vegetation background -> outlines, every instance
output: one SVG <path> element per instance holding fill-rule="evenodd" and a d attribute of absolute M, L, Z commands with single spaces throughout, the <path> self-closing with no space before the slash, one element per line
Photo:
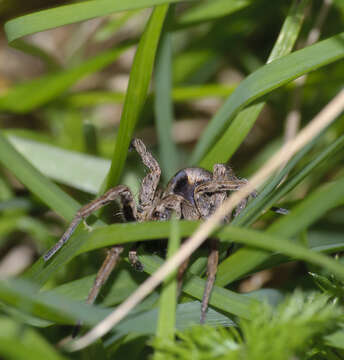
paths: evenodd
<path fill-rule="evenodd" d="M 46 264 L 40 256 L 57 241 L 78 209 L 108 188 L 120 183 L 128 184 L 136 195 L 145 170 L 135 154 L 127 153 L 132 136 L 141 137 L 158 159 L 163 171 L 163 185 L 180 168 L 192 165 L 211 169 L 213 164 L 230 162 L 238 176 L 249 177 L 267 161 L 283 143 L 293 138 L 343 88 L 344 66 L 343 0 L 317 0 L 272 1 L 264 0 L 153 0 L 25 1 L 3 0 L 0 5 L 1 32 L 0 77 L 0 357 L 4 359 L 146 359 L 344 359 L 343 265 L 344 229 L 343 115 L 305 146 L 258 190 L 260 194 L 234 222 L 217 233 L 221 241 L 221 259 L 205 327 L 198 326 L 205 274 L 206 248 L 194 253 L 179 303 L 175 304 L 175 278 L 169 278 L 161 289 L 155 291 L 112 331 L 96 343 L 78 352 L 69 352 L 57 345 L 68 335 L 77 320 L 82 320 L 85 328 L 94 326 L 135 290 L 163 261 L 162 255 L 143 246 L 139 248 L 144 273 L 135 272 L 128 264 L 125 256 L 93 306 L 83 304 L 105 255 L 104 248 L 112 245 L 170 238 L 171 249 L 181 237 L 189 236 L 199 224 L 185 221 L 159 223 L 121 224 L 118 216 L 109 218 L 106 212 L 90 220 L 94 231 L 88 232 L 81 226 L 62 250 Z M 285 217 L 268 211 L 274 205 L 292 210 Z M 109 215 L 119 212 L 115 207 Z"/>

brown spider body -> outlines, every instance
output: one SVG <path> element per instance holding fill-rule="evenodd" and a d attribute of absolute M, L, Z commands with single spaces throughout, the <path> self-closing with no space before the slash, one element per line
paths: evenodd
<path fill-rule="evenodd" d="M 80 222 L 84 220 L 95 211 L 115 200 L 120 200 L 126 221 L 136 221 L 140 222 L 153 220 L 162 221 L 170 219 L 173 211 L 179 219 L 195 220 L 209 218 L 227 197 L 229 192 L 237 190 L 248 180 L 237 178 L 230 167 L 220 164 L 214 165 L 213 173 L 201 168 L 188 168 L 180 170 L 169 182 L 163 192 L 159 187 L 161 171 L 157 161 L 146 148 L 143 142 L 139 139 L 132 140 L 132 146 L 140 156 L 142 161 L 149 171 L 142 181 L 137 205 L 128 186 L 120 185 L 109 190 L 102 196 L 81 208 L 66 231 L 56 245 L 44 255 L 44 261 L 48 260 L 59 250 L 72 234 Z M 100 290 L 118 261 L 123 250 L 123 246 L 114 246 L 109 252 L 97 276 L 93 287 L 87 299 L 88 304 L 94 302 Z M 202 301 L 201 314 L 201 323 L 204 322 L 210 295 L 215 279 L 218 262 L 218 243 L 216 239 L 210 239 L 208 243 L 210 250 L 207 271 L 207 280 Z M 142 266 L 137 258 L 136 245 L 129 253 L 129 260 L 138 270 L 142 270 Z M 188 262 L 187 260 L 180 268 L 178 273 L 179 289 L 181 289 L 182 277 Z M 247 198 L 239 204 L 234 213 L 235 217 L 246 206 Z M 231 214 L 227 214 L 226 222 L 230 222 Z M 249 196 L 256 197 L 256 191 Z"/>

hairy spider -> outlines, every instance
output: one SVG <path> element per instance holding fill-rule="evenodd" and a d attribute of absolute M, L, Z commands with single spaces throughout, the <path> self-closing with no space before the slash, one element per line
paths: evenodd
<path fill-rule="evenodd" d="M 227 197 L 229 192 L 237 190 L 248 181 L 238 178 L 229 166 L 218 164 L 214 165 L 212 173 L 202 168 L 188 168 L 178 171 L 174 177 L 170 180 L 164 192 L 158 187 L 160 179 L 161 171 L 158 163 L 140 139 L 133 139 L 131 146 L 139 155 L 142 161 L 149 171 L 142 181 L 137 205 L 129 188 L 123 185 L 117 186 L 109 190 L 102 196 L 81 208 L 77 213 L 70 225 L 61 238 L 44 256 L 45 261 L 49 260 L 63 245 L 68 240 L 79 223 L 84 220 L 95 211 L 115 200 L 120 200 L 126 221 L 136 221 L 140 222 L 152 220 L 162 221 L 170 219 L 173 211 L 178 218 L 190 220 L 207 219 L 222 203 Z M 218 262 L 218 240 L 209 238 L 208 242 L 209 250 L 206 284 L 202 301 L 200 322 L 204 323 L 210 295 L 215 279 Z M 87 299 L 87 303 L 93 303 L 103 285 L 118 261 L 123 250 L 123 246 L 115 246 L 110 249 L 101 268 L 98 273 L 90 293 Z M 135 246 L 129 252 L 129 261 L 138 271 L 143 269 L 138 259 Z M 180 292 L 183 273 L 187 269 L 188 260 L 180 266 L 178 273 L 178 283 Z M 234 216 L 238 215 L 246 206 L 248 199 L 244 199 L 235 209 Z M 229 222 L 232 214 L 228 214 L 224 222 Z M 258 194 L 254 192 L 248 197 L 254 197 Z"/>

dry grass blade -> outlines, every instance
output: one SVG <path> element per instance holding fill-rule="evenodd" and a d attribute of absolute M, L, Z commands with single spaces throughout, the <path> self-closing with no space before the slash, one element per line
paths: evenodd
<path fill-rule="evenodd" d="M 113 312 L 96 326 L 82 337 L 69 345 L 68 350 L 75 351 L 84 348 L 105 334 L 110 330 L 122 319 L 143 299 L 153 290 L 174 270 L 199 247 L 214 230 L 218 227 L 225 215 L 232 211 L 237 204 L 251 193 L 254 189 L 259 187 L 267 178 L 285 162 L 289 160 L 292 156 L 333 121 L 344 109 L 344 89 L 299 133 L 296 138 L 286 144 L 251 178 L 249 182 L 238 191 L 232 194 L 212 216 L 200 226 L 196 232 L 183 244 L 178 252 L 168 260 L 149 278 L 124 302 Z"/>

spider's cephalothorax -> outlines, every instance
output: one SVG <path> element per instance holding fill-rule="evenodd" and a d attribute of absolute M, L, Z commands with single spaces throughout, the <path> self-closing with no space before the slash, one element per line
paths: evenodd
<path fill-rule="evenodd" d="M 109 190 L 104 194 L 79 210 L 69 227 L 55 246 L 44 255 L 44 261 L 49 260 L 63 245 L 69 238 L 79 223 L 95 211 L 115 200 L 119 200 L 122 206 L 125 219 L 131 221 L 168 220 L 174 212 L 179 219 L 195 220 L 208 218 L 222 203 L 227 197 L 230 191 L 238 190 L 247 180 L 237 178 L 229 166 L 221 164 L 215 164 L 212 173 L 201 168 L 187 168 L 179 171 L 169 182 L 164 191 L 158 188 L 161 172 L 158 162 L 146 148 L 143 142 L 139 139 L 133 139 L 132 148 L 136 150 L 145 166 L 149 169 L 148 174 L 143 178 L 137 205 L 128 186 L 120 185 Z M 115 266 L 123 250 L 123 246 L 115 246 L 109 250 L 108 255 L 96 278 L 94 285 L 87 299 L 88 304 L 94 302 L 102 286 Z M 201 322 L 204 322 L 210 294 L 215 278 L 218 261 L 218 247 L 217 240 L 210 238 L 209 243 L 210 252 L 208 259 L 207 280 L 202 301 Z M 129 260 L 138 270 L 143 268 L 138 260 L 135 247 L 129 253 Z M 181 278 L 187 266 L 187 260 L 180 268 L 178 274 L 179 285 L 181 286 Z M 247 198 L 236 207 L 234 217 L 246 206 Z M 226 223 L 230 220 L 231 214 L 227 214 Z M 249 196 L 256 196 L 255 192 Z"/>

